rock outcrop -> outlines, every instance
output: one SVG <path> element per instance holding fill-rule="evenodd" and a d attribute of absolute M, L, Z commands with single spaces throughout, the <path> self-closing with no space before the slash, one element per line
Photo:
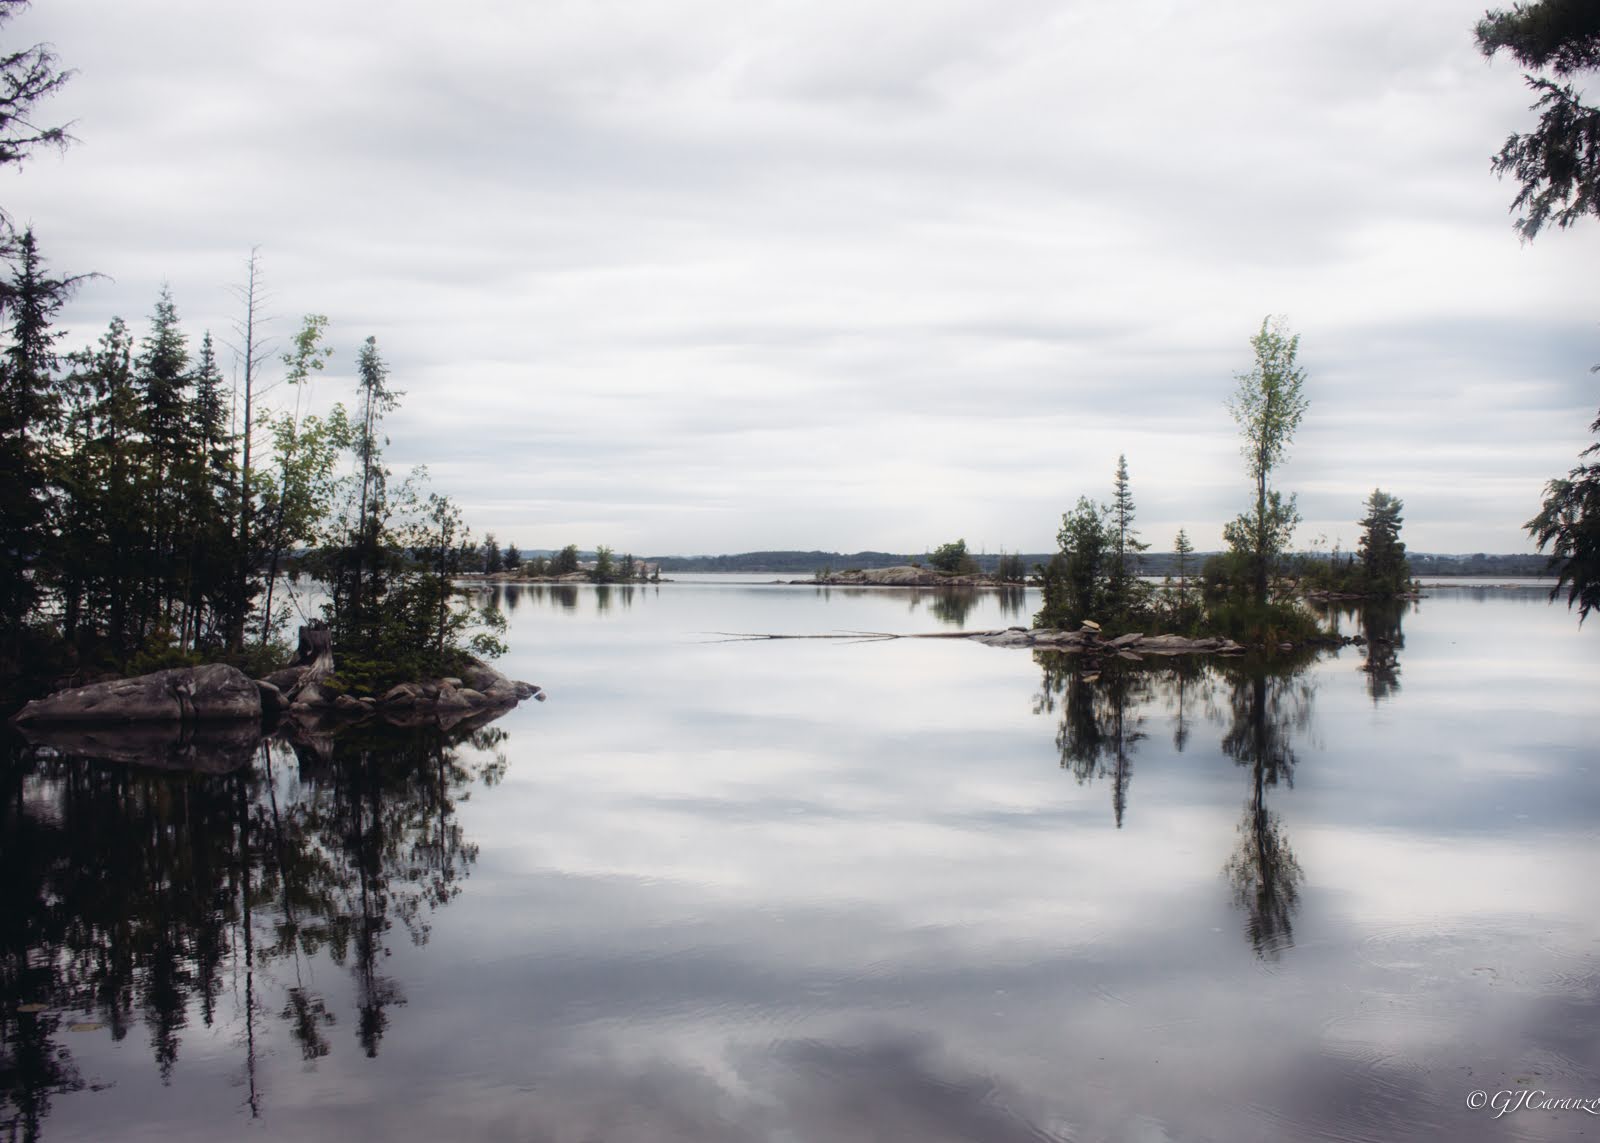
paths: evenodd
<path fill-rule="evenodd" d="M 295 667 L 268 677 L 267 684 L 284 684 L 283 693 L 292 697 L 287 713 L 292 719 L 338 717 L 357 718 L 380 715 L 387 721 L 414 725 L 437 720 L 451 723 L 487 711 L 501 712 L 528 697 L 545 698 L 540 687 L 511 679 L 479 660 L 471 660 L 459 676 L 399 683 L 379 698 L 357 698 L 337 693 L 316 682 L 303 682 L 293 675 Z"/>
<path fill-rule="evenodd" d="M 810 579 L 787 581 L 794 585 L 913 587 L 989 587 L 1022 586 L 997 583 L 991 576 L 981 574 L 947 575 L 925 568 L 907 565 L 823 574 Z"/>
<path fill-rule="evenodd" d="M 159 722 L 185 723 L 252 719 L 259 722 L 263 712 L 261 691 L 254 682 L 233 666 L 210 664 L 197 667 L 170 669 L 127 679 L 114 680 L 66 690 L 29 703 L 13 719 L 19 723 L 104 723 Z"/>

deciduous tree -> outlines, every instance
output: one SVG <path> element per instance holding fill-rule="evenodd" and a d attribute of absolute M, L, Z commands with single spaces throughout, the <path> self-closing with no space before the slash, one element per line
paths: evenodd
<path fill-rule="evenodd" d="M 1274 564 L 1286 549 L 1299 518 L 1293 494 L 1285 500 L 1271 485 L 1272 471 L 1286 458 L 1288 447 L 1309 403 L 1304 395 L 1305 372 L 1297 363 L 1299 336 L 1288 334 L 1283 322 L 1268 317 L 1251 340 L 1256 362 L 1250 371 L 1237 375 L 1237 389 L 1228 406 L 1242 434 L 1241 451 L 1255 489 L 1255 505 L 1226 526 L 1225 536 L 1231 548 L 1247 562 L 1254 600 L 1259 604 L 1267 602 L 1269 578 Z"/>

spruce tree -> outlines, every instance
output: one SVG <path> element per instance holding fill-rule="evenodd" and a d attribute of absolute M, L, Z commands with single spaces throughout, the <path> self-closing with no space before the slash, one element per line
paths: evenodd
<path fill-rule="evenodd" d="M 1114 484 L 1113 502 L 1109 507 L 1110 564 L 1108 570 L 1107 601 L 1112 613 L 1120 619 L 1126 619 L 1137 609 L 1142 593 L 1138 576 L 1142 560 L 1141 554 L 1149 545 L 1139 540 L 1133 524 L 1136 514 L 1125 455 L 1119 455 Z"/>

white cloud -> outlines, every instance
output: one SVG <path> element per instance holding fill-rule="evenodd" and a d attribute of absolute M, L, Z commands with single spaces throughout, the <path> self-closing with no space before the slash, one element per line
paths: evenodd
<path fill-rule="evenodd" d="M 532 548 L 582 540 L 650 553 L 773 547 L 912 548 L 955 534 L 1038 551 L 1078 492 L 1105 495 L 1117 453 L 1128 453 L 1147 535 L 1161 545 L 1181 524 L 1204 546 L 1217 541 L 1242 486 L 1224 402 L 1263 313 L 1285 313 L 1302 335 L 1313 405 L 1283 480 L 1308 510 L 1302 537 L 1354 532 L 1360 497 L 1380 483 L 1408 501 L 1407 538 L 1415 550 L 1519 550 L 1543 480 L 1570 467 L 1594 409 L 1600 318 L 1584 291 L 1600 243 L 1594 223 L 1519 246 L 1487 157 L 1529 114 L 1516 71 L 1479 58 L 1469 36 L 1480 9 L 1460 0 L 1318 9 L 1253 2 L 1201 9 L 1155 0 L 1113 7 L 968 3 L 546 3 L 227 6 L 180 0 L 129 6 L 53 0 L 21 14 L 7 34 L 51 40 L 78 76 L 49 110 L 77 121 L 78 148 L 34 163 L 0 188 L 6 206 L 33 224 L 54 267 L 103 271 L 67 315 L 75 337 L 91 339 L 112 313 L 140 320 L 166 280 L 192 329 L 226 330 L 245 254 L 259 242 L 281 337 L 303 311 L 328 313 L 346 381 L 360 340 L 374 333 L 407 400 L 391 424 L 396 461 L 427 464 L 484 529 Z"/>

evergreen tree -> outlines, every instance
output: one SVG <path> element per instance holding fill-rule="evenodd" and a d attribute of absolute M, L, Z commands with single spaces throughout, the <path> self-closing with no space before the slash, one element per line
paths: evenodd
<path fill-rule="evenodd" d="M 1559 84 L 1548 77 L 1526 74 L 1527 86 L 1540 94 L 1532 108 L 1542 112 L 1538 125 L 1528 134 L 1511 134 L 1492 162 L 1498 175 L 1511 174 L 1521 186 L 1510 209 L 1524 212 L 1515 225 L 1525 239 L 1533 239 L 1548 222 L 1567 228 L 1586 214 L 1600 215 L 1600 109 L 1583 103 L 1573 83 Z M 1531 3 L 1516 3 L 1511 10 L 1490 10 L 1474 29 L 1482 53 L 1490 58 L 1503 49 L 1533 71 L 1549 71 L 1562 80 L 1600 68 L 1600 7 L 1591 0 L 1537 0 Z"/>
<path fill-rule="evenodd" d="M 1142 582 L 1138 578 L 1142 553 L 1149 545 L 1139 540 L 1133 522 L 1136 516 L 1125 455 L 1119 455 L 1114 484 L 1114 493 L 1109 515 L 1110 558 L 1107 579 L 1107 603 L 1111 614 L 1120 619 L 1127 619 L 1141 605 L 1144 595 Z"/>
<path fill-rule="evenodd" d="M 1174 549 L 1176 556 L 1176 568 L 1179 581 L 1179 587 L 1180 595 L 1187 592 L 1187 580 L 1190 568 L 1190 559 L 1193 555 L 1195 550 L 1184 529 L 1180 528 L 1174 541 Z"/>
<path fill-rule="evenodd" d="M 1557 583 L 1549 595 L 1553 601 L 1566 588 L 1568 607 L 1579 607 L 1580 626 L 1592 609 L 1600 605 L 1600 461 L 1592 461 L 1573 468 L 1566 479 L 1553 479 L 1546 484 L 1546 496 L 1540 512 L 1525 525 L 1541 552 L 1550 547 L 1549 567 L 1558 573 Z M 1600 440 L 1582 451 L 1581 457 L 1600 455 Z M 1600 434 L 1600 417 L 1590 427 L 1591 432 Z"/>
<path fill-rule="evenodd" d="M 4 348 L 0 356 L 0 633 L 0 659 L 14 665 L 22 626 L 40 599 L 40 575 L 48 574 L 49 506 L 48 487 L 53 470 L 52 440 L 61 428 L 62 400 L 57 387 L 54 318 L 78 282 L 73 279 L 53 279 L 47 275 L 31 228 L 22 234 L 9 278 L 0 291 L 5 319 Z"/>
<path fill-rule="evenodd" d="M 522 565 L 522 557 L 517 545 L 513 542 L 508 545 L 504 559 L 505 569 L 512 571 L 519 571 Z"/>
<path fill-rule="evenodd" d="M 150 590 L 143 592 L 138 624 L 141 637 L 159 622 L 169 629 L 173 620 L 172 605 L 179 592 L 175 540 L 181 507 L 181 490 L 174 476 L 190 446 L 186 389 L 189 379 L 189 362 L 186 339 L 181 329 L 169 289 L 163 286 L 150 321 L 150 329 L 134 362 L 134 377 L 141 401 L 140 428 L 143 439 L 141 478 L 150 528 L 139 553 Z"/>
<path fill-rule="evenodd" d="M 591 574 L 592 582 L 601 583 L 610 583 L 615 577 L 615 569 L 612 549 L 603 545 L 596 547 L 596 562 Z"/>
<path fill-rule="evenodd" d="M 570 574 L 578 570 L 578 550 L 576 545 L 568 545 L 552 558 L 550 569 L 550 575 L 561 575 Z"/>
<path fill-rule="evenodd" d="M 493 574 L 502 571 L 504 567 L 504 558 L 495 535 L 487 532 L 484 543 L 482 571 L 487 574 Z"/>
<path fill-rule="evenodd" d="M 1360 522 L 1362 534 L 1359 544 L 1365 593 L 1392 595 L 1404 590 L 1411 578 L 1405 555 L 1405 546 L 1399 539 L 1403 505 L 1400 500 L 1377 488 L 1365 501 L 1367 513 Z"/>

